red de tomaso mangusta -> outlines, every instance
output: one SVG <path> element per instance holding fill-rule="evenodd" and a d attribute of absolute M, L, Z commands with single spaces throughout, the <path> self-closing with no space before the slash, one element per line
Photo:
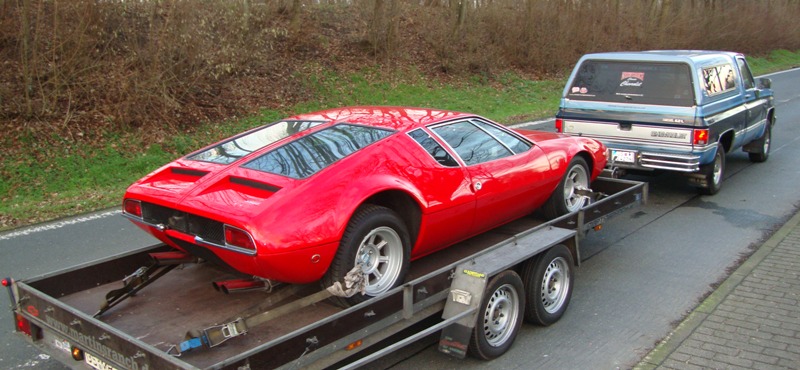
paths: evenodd
<path fill-rule="evenodd" d="M 549 218 L 580 209 L 587 200 L 575 191 L 589 186 L 606 165 L 606 148 L 595 140 L 537 131 L 513 131 L 477 115 L 435 109 L 367 106 L 342 108 L 298 115 L 242 133 L 167 164 L 131 185 L 123 198 L 123 214 L 164 243 L 204 259 L 234 268 L 242 273 L 286 283 L 308 283 L 320 280 L 325 287 L 339 280 L 360 261 L 367 277 L 366 296 L 356 295 L 347 302 L 353 304 L 401 284 L 411 261 L 542 208 Z"/>

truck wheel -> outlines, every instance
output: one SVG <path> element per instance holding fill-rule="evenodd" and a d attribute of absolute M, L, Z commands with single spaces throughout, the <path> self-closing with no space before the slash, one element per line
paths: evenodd
<path fill-rule="evenodd" d="M 588 198 L 577 193 L 578 190 L 589 190 L 590 177 L 587 162 L 582 158 L 576 155 L 570 163 L 564 176 L 557 187 L 543 207 L 543 211 L 546 218 L 553 219 L 568 213 L 576 211 L 586 205 Z"/>
<path fill-rule="evenodd" d="M 700 171 L 705 177 L 706 186 L 699 189 L 699 193 L 707 195 L 714 195 L 720 190 L 723 179 L 726 159 L 725 156 L 725 150 L 722 144 L 718 142 L 716 153 L 712 163 L 707 164 L 700 167 Z"/>
<path fill-rule="evenodd" d="M 764 162 L 768 159 L 770 150 L 771 132 L 771 126 L 769 122 L 768 122 L 764 133 L 761 138 L 757 140 L 758 146 L 758 151 L 748 153 L 750 161 L 759 163 Z"/>
<path fill-rule="evenodd" d="M 374 205 L 365 205 L 358 209 L 349 223 L 344 233 L 336 254 L 326 274 L 321 281 L 324 289 L 343 279 L 348 272 L 353 269 L 356 264 L 360 262 L 367 280 L 365 294 L 357 293 L 350 298 L 332 297 L 333 301 L 341 306 L 346 307 L 360 303 L 400 285 L 404 279 L 409 267 L 410 239 L 405 224 L 395 212 L 387 208 Z"/>
<path fill-rule="evenodd" d="M 536 325 L 547 326 L 557 322 L 565 312 L 570 301 L 573 287 L 573 271 L 574 261 L 572 255 L 567 247 L 563 245 L 556 245 L 543 254 L 526 262 L 523 266 L 522 275 L 526 288 L 526 296 L 528 304 L 525 311 L 525 321 Z"/>
<path fill-rule="evenodd" d="M 522 311 L 525 305 L 525 300 L 522 281 L 517 273 L 511 270 L 506 270 L 497 275 L 491 280 L 486 288 L 486 294 L 483 299 L 471 339 L 468 352 L 474 357 L 484 360 L 491 360 L 505 353 L 512 345 L 522 324 Z"/>

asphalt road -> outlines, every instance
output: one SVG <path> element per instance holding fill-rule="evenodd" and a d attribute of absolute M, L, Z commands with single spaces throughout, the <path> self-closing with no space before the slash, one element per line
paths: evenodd
<path fill-rule="evenodd" d="M 667 174 L 656 177 L 635 178 L 650 183 L 650 199 L 647 205 L 624 213 L 607 223 L 601 232 L 592 234 L 581 243 L 584 260 L 577 272 L 574 294 L 569 309 L 561 321 L 547 328 L 524 326 L 513 347 L 507 354 L 491 362 L 493 368 L 598 369 L 629 368 L 636 364 L 658 341 L 727 275 L 729 270 L 800 208 L 800 171 L 797 160 L 800 156 L 800 103 L 800 70 L 771 75 L 775 91 L 778 116 L 770 160 L 760 164 L 750 163 L 745 153 L 734 153 L 727 156 L 727 174 L 721 192 L 714 196 L 700 196 L 679 176 Z M 152 244 L 154 240 L 123 219 L 115 209 L 103 212 L 12 231 L 0 234 L 0 276 L 24 279 L 116 254 L 137 247 Z M 2 309 L 0 315 L 0 369 L 65 369 L 14 334 L 10 310 Z M 429 346 L 396 365 L 397 369 L 442 368 L 484 368 L 487 363 L 470 359 L 460 360 L 450 359 Z M 8 296 L 0 293 L 0 306 L 9 307 Z M 545 122 L 533 126 L 549 128 L 553 123 Z"/>

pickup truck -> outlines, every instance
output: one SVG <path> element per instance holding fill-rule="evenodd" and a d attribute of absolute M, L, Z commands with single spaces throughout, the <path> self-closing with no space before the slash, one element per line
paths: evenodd
<path fill-rule="evenodd" d="M 584 55 L 576 65 L 564 89 L 556 119 L 556 130 L 566 134 L 591 137 L 602 141 L 609 149 L 608 168 L 618 175 L 628 172 L 646 173 L 661 170 L 683 172 L 702 194 L 712 195 L 719 192 L 725 171 L 725 154 L 741 148 L 753 162 L 765 162 L 769 156 L 771 131 L 776 119 L 770 80 L 766 78 L 755 79 L 743 54 L 732 52 L 681 50 L 597 53 Z"/>

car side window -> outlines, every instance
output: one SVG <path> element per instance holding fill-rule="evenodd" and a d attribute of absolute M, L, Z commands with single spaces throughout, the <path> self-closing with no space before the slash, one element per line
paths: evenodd
<path fill-rule="evenodd" d="M 470 121 L 462 121 L 454 123 L 435 127 L 432 130 L 448 144 L 467 165 L 473 165 L 513 155 L 513 153 L 502 143 Z"/>
<path fill-rule="evenodd" d="M 711 67 L 707 67 L 702 69 L 703 82 L 705 91 L 708 96 L 710 96 L 733 90 L 736 86 L 736 80 L 734 74 L 734 70 L 732 64 L 724 64 Z"/>
<path fill-rule="evenodd" d="M 424 148 L 440 165 L 448 167 L 458 167 L 459 165 L 457 161 L 434 139 L 426 132 L 422 128 L 416 129 L 408 133 L 408 135 Z"/>
<path fill-rule="evenodd" d="M 479 120 L 472 120 L 472 122 L 499 140 L 515 154 L 518 154 L 526 151 L 531 148 L 531 144 L 528 143 L 510 133 L 503 130 L 487 122 Z"/>
<path fill-rule="evenodd" d="M 745 87 L 745 89 L 751 89 L 755 87 L 755 82 L 751 72 L 745 60 L 741 58 L 737 58 L 737 62 L 740 72 L 742 75 Z"/>

